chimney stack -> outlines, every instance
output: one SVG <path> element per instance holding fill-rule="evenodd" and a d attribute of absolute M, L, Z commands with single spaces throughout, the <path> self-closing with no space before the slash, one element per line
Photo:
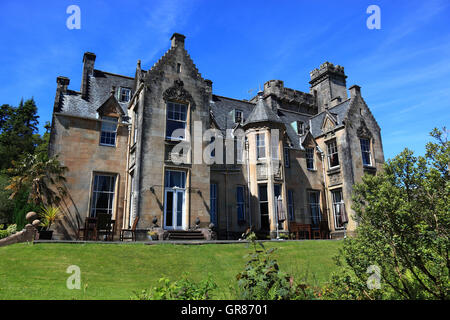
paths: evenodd
<path fill-rule="evenodd" d="M 354 85 L 349 88 L 350 93 L 350 97 L 353 98 L 357 96 L 361 96 L 361 87 L 357 85 Z"/>
<path fill-rule="evenodd" d="M 172 41 L 171 46 L 172 48 L 177 47 L 184 48 L 185 36 L 181 34 L 177 33 L 174 33 L 171 38 L 170 40 Z"/>
<path fill-rule="evenodd" d="M 89 76 L 93 75 L 94 67 L 96 56 L 94 53 L 89 52 L 85 52 L 83 58 L 83 67 L 81 85 L 81 90 L 82 98 L 87 100 L 88 98 L 89 84 Z"/>
<path fill-rule="evenodd" d="M 56 92 L 53 109 L 53 112 L 59 112 L 60 110 L 61 96 L 67 92 L 67 89 L 70 82 L 70 79 L 66 77 L 61 76 L 57 76 L 57 87 Z"/>
<path fill-rule="evenodd" d="M 66 93 L 67 91 L 68 86 L 70 82 L 70 79 L 66 77 L 60 76 L 58 76 L 57 79 L 57 90 L 61 92 L 62 93 Z"/>

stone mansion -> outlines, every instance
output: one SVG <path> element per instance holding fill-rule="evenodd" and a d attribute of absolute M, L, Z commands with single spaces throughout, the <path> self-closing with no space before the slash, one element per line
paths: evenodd
<path fill-rule="evenodd" d="M 202 229 L 214 229 L 219 239 L 237 239 L 249 226 L 259 233 L 276 237 L 277 233 L 285 233 L 296 225 L 309 225 L 312 230 L 327 230 L 326 237 L 339 238 L 354 231 L 357 223 L 353 217 L 351 195 L 353 186 L 366 173 L 374 174 L 381 169 L 384 159 L 380 128 L 361 95 L 360 86 L 354 85 L 347 89 L 344 67 L 327 62 L 311 72 L 310 91 L 306 93 L 285 87 L 282 80 L 269 80 L 255 97 L 249 100 L 240 100 L 213 94 L 213 81 L 203 78 L 185 48 L 185 36 L 175 33 L 171 39 L 171 48 L 148 70 L 143 70 L 138 60 L 134 78 L 95 69 L 96 54 L 85 52 L 83 59 L 81 89 L 77 91 L 68 88 L 70 79 L 58 76 L 52 121 L 49 155 L 56 155 L 69 170 L 66 175 L 68 191 L 63 218 L 56 226 L 55 238 L 73 239 L 86 217 L 94 217 L 100 213 L 110 213 L 115 221 L 116 234 L 132 226 L 135 219 L 139 218 L 136 229 L 141 238 L 155 223 L 164 231 Z M 207 148 L 219 140 L 231 146 L 242 145 L 242 150 L 229 157 L 228 151 Z M 189 148 L 181 153 L 186 161 L 174 161 L 174 149 L 181 143 L 188 143 Z M 189 144 L 190 137 L 201 136 L 199 145 Z M 205 151 L 214 162 L 201 161 Z M 211 129 L 214 135 L 205 138 L 205 132 Z"/>

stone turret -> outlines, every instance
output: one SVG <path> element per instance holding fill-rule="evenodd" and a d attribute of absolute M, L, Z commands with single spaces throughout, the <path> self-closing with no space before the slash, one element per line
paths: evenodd
<path fill-rule="evenodd" d="M 338 65 L 334 65 L 330 62 L 326 62 L 321 64 L 319 69 L 315 69 L 310 72 L 311 81 L 309 82 L 311 86 L 310 91 L 316 98 L 316 102 L 318 106 L 318 113 L 322 112 L 326 108 L 330 107 L 332 100 L 339 97 L 337 100 L 343 101 L 347 99 L 346 76 L 344 72 L 344 67 Z M 333 100 L 333 104 L 337 103 Z"/>

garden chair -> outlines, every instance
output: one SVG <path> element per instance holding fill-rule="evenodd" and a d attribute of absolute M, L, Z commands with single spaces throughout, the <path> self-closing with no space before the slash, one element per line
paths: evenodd
<path fill-rule="evenodd" d="M 132 229 L 122 229 L 121 232 L 120 237 L 120 241 L 122 241 L 125 239 L 132 239 L 132 241 L 136 241 L 136 233 L 135 233 L 138 221 L 139 221 L 139 217 L 136 217 L 131 228 Z M 131 234 L 131 236 L 125 237 L 125 233 L 127 233 Z"/>
<path fill-rule="evenodd" d="M 90 240 L 95 234 L 97 219 L 95 218 L 90 217 L 86 217 L 83 227 L 78 228 L 77 233 L 77 240 Z"/>
<path fill-rule="evenodd" d="M 96 233 L 96 239 L 98 242 L 99 236 L 100 235 L 105 235 L 106 239 L 112 234 L 112 226 L 111 215 L 106 213 L 98 213 L 97 216 L 97 221 L 95 233 Z"/>

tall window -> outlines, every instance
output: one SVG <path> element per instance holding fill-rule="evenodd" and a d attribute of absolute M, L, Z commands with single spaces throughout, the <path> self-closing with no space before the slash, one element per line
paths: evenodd
<path fill-rule="evenodd" d="M 288 208 L 289 220 L 291 221 L 295 221 L 294 206 L 294 197 L 293 190 L 288 190 Z"/>
<path fill-rule="evenodd" d="M 256 136 L 257 159 L 263 159 L 266 157 L 265 154 L 265 134 L 263 133 L 257 133 Z"/>
<path fill-rule="evenodd" d="M 342 191 L 343 190 L 339 189 L 337 190 L 333 190 L 332 193 L 333 206 L 333 210 L 335 221 L 335 228 L 338 229 L 343 229 L 346 222 L 347 223 L 348 222 L 347 217 L 345 210 L 345 206 L 342 195 Z"/>
<path fill-rule="evenodd" d="M 284 150 L 284 161 L 285 167 L 290 167 L 290 152 L 289 148 L 285 147 Z"/>
<path fill-rule="evenodd" d="M 91 217 L 96 217 L 98 213 L 103 213 L 112 214 L 113 212 L 114 191 L 115 187 L 115 175 L 99 174 L 94 174 L 94 181 L 92 197 L 91 208 Z"/>
<path fill-rule="evenodd" d="M 270 230 L 269 213 L 269 208 L 267 192 L 267 186 L 266 184 L 262 184 L 258 186 L 259 188 L 259 200 L 260 208 L 261 228 L 263 230 Z"/>
<path fill-rule="evenodd" d="M 314 148 L 306 148 L 306 159 L 307 169 L 310 170 L 315 170 L 315 167 Z"/>
<path fill-rule="evenodd" d="M 309 209 L 310 211 L 311 223 L 313 227 L 319 227 L 320 221 L 321 221 L 320 202 L 320 192 L 318 191 L 309 191 L 308 194 Z"/>
<path fill-rule="evenodd" d="M 217 184 L 210 184 L 210 217 L 211 223 L 214 223 L 217 227 Z"/>
<path fill-rule="evenodd" d="M 366 166 L 370 166 L 372 165 L 371 160 L 370 141 L 369 139 L 365 139 L 361 138 L 360 141 L 362 156 L 363 165 Z"/>
<path fill-rule="evenodd" d="M 333 140 L 327 143 L 328 159 L 329 168 L 331 168 L 339 166 L 339 162 L 338 151 L 337 147 L 336 140 Z"/>
<path fill-rule="evenodd" d="M 116 140 L 116 133 L 117 129 L 118 119 L 114 117 L 108 117 L 104 116 L 106 117 L 102 117 L 101 131 L 100 140 L 100 144 L 102 145 L 111 146 L 115 146 Z"/>
<path fill-rule="evenodd" d="M 120 102 L 129 102 L 131 98 L 131 89 L 129 88 L 125 88 L 121 87 L 119 93 L 119 98 Z"/>
<path fill-rule="evenodd" d="M 187 105 L 169 102 L 167 105 L 166 126 L 166 138 L 173 140 L 182 140 L 185 138 L 185 134 L 187 117 Z M 182 129 L 176 134 L 173 132 L 178 129 Z"/>
<path fill-rule="evenodd" d="M 244 186 L 237 186 L 236 191 L 236 201 L 238 218 L 238 222 L 244 222 L 245 220 L 245 190 Z"/>

